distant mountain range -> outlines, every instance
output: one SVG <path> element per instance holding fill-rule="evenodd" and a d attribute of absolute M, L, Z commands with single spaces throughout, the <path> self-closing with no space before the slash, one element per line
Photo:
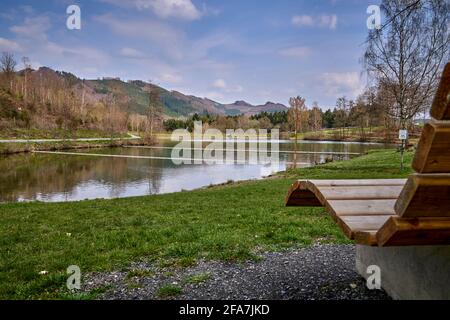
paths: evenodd
<path fill-rule="evenodd" d="M 32 78 L 37 79 L 44 78 L 69 85 L 76 95 L 83 95 L 86 103 L 95 103 L 105 99 L 109 96 L 114 96 L 115 101 L 123 105 L 128 106 L 130 112 L 141 114 L 145 114 L 148 107 L 148 92 L 154 90 L 158 90 L 167 116 L 176 117 L 185 116 L 189 116 L 196 113 L 200 114 L 223 115 L 254 115 L 265 111 L 270 113 L 289 110 L 284 104 L 269 102 L 263 105 L 252 105 L 244 101 L 239 101 L 229 104 L 222 104 L 212 100 L 184 94 L 176 91 L 171 91 L 153 84 L 138 80 L 125 82 L 117 78 L 106 78 L 95 80 L 83 80 L 70 73 L 57 71 L 51 69 L 46 67 L 41 67 L 40 69 L 32 72 Z"/>

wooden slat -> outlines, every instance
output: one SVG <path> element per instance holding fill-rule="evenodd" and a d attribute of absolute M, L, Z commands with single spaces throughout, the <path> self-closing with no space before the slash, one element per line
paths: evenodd
<path fill-rule="evenodd" d="M 377 233 L 377 241 L 379 246 L 394 246 L 417 245 L 450 245 L 450 218 L 417 218 L 407 219 L 396 217 L 391 217 L 381 229 Z"/>
<path fill-rule="evenodd" d="M 322 196 L 328 201 L 333 200 L 352 200 L 357 199 L 362 200 L 385 199 L 394 199 L 398 198 L 403 187 L 402 185 L 398 186 L 373 186 L 345 186 L 335 187 L 318 187 Z"/>
<path fill-rule="evenodd" d="M 351 239 L 354 239 L 356 233 L 362 231 L 378 230 L 393 216 L 380 216 L 368 215 L 366 216 L 342 216 L 337 218 L 336 221 L 343 231 L 346 236 Z"/>
<path fill-rule="evenodd" d="M 430 112 L 432 117 L 437 120 L 450 120 L 450 63 L 446 64 L 441 80 L 432 105 L 431 112 Z"/>
<path fill-rule="evenodd" d="M 324 206 L 329 199 L 348 199 L 354 197 L 357 199 L 393 198 L 391 193 L 387 191 L 383 188 L 379 188 L 375 191 L 368 188 L 360 188 L 370 186 L 391 188 L 392 187 L 401 187 L 406 183 L 406 179 L 389 179 L 367 180 L 359 180 L 354 179 L 350 180 L 300 180 L 295 182 L 290 188 L 285 202 L 287 206 Z M 335 188 L 344 187 L 351 188 L 347 190 L 352 192 L 353 196 L 349 197 L 347 192 Z M 389 189 L 398 195 L 397 188 Z M 322 189 L 326 193 L 325 197 L 322 193 Z"/>
<path fill-rule="evenodd" d="M 385 199 L 379 200 L 332 200 L 328 201 L 330 209 L 334 215 L 342 216 L 351 215 L 395 215 L 394 204 L 395 206 L 396 199 Z"/>
<path fill-rule="evenodd" d="M 304 186 L 307 183 L 312 184 L 318 187 L 337 186 L 335 187 L 342 186 L 402 186 L 406 183 L 406 179 L 350 179 L 346 180 L 300 180 L 299 183 L 303 183 Z"/>
<path fill-rule="evenodd" d="M 379 230 L 368 230 L 366 231 L 359 231 L 355 232 L 354 239 L 355 237 L 355 242 L 358 244 L 370 246 L 376 246 L 378 245 L 377 238 L 377 231 Z"/>
<path fill-rule="evenodd" d="M 395 210 L 397 215 L 404 218 L 415 217 L 450 217 L 450 174 L 412 174 L 409 178 L 395 205 Z"/>
<path fill-rule="evenodd" d="M 450 173 L 450 122 L 436 121 L 432 121 L 424 126 L 412 166 L 415 171 L 419 173 Z"/>

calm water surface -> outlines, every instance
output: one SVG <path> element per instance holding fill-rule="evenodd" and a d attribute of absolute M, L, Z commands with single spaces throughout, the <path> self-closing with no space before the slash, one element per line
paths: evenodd
<path fill-rule="evenodd" d="M 167 140 L 159 145 L 163 148 L 154 149 L 142 147 L 124 148 L 114 148 L 68 151 L 67 152 L 144 157 L 150 157 L 145 159 L 133 158 L 105 157 L 78 155 L 44 154 L 26 154 L 10 156 L 0 156 L 0 202 L 14 202 L 38 200 L 48 202 L 70 201 L 88 199 L 125 197 L 167 193 L 199 188 L 213 184 L 224 183 L 231 180 L 237 181 L 262 178 L 275 172 L 285 170 L 294 160 L 292 153 L 280 153 L 280 165 L 276 167 L 269 165 L 254 165 L 238 163 L 222 165 L 176 165 L 170 160 L 171 148 L 176 144 Z M 386 149 L 390 146 L 378 144 L 344 143 L 328 142 L 301 142 L 297 151 L 317 153 L 313 154 L 300 154 L 296 157 L 300 167 L 309 166 L 324 162 L 329 156 L 336 160 L 349 159 L 355 155 L 340 155 L 320 154 L 320 152 L 363 153 L 373 149 Z M 279 151 L 291 151 L 295 148 L 290 141 L 279 141 Z"/>

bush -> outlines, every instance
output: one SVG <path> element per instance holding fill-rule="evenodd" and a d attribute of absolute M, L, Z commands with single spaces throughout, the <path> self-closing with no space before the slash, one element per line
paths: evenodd
<path fill-rule="evenodd" d="M 176 131 L 174 130 L 181 129 L 185 129 L 188 127 L 188 123 L 186 121 L 174 119 L 170 119 L 165 121 L 164 121 L 163 125 L 165 130 L 169 132 Z"/>
<path fill-rule="evenodd" d="M 149 134 L 150 133 L 145 133 L 142 139 L 144 143 L 144 144 L 149 145 L 156 145 L 158 141 L 156 137 Z"/>

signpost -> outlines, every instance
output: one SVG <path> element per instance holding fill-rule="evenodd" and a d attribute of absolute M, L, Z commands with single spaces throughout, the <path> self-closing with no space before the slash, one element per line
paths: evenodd
<path fill-rule="evenodd" d="M 408 131 L 404 129 L 400 129 L 402 130 L 399 130 L 399 138 L 401 141 L 401 170 L 403 170 L 404 164 L 404 152 L 406 141 L 408 138 Z"/>
<path fill-rule="evenodd" d="M 406 130 L 399 130 L 399 139 L 403 141 L 407 140 L 408 138 L 408 131 Z"/>

